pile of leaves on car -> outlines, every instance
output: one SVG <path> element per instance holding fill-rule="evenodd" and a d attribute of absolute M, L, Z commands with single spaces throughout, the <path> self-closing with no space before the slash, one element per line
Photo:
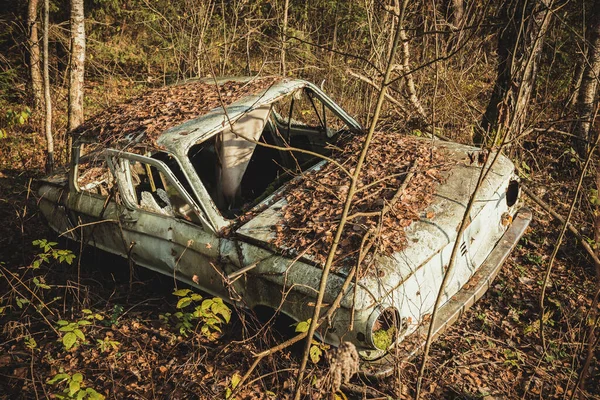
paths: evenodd
<path fill-rule="evenodd" d="M 442 172 L 448 169 L 449 162 L 443 150 L 432 146 L 430 142 L 397 133 L 379 133 L 374 136 L 358 181 L 357 188 L 337 251 L 337 262 L 333 268 L 356 263 L 360 250 L 389 255 L 403 249 L 407 243 L 405 228 L 421 218 L 432 218 L 434 215 L 422 215 L 423 210 L 432 202 L 436 187 L 443 179 Z M 341 217 L 351 180 L 347 173 L 330 161 L 323 168 L 306 172 L 303 179 L 293 181 L 286 195 L 287 204 L 282 210 L 284 216 L 282 225 L 275 226 L 276 235 L 273 243 L 284 248 L 299 249 L 302 256 L 307 256 L 321 264 L 325 262 Z M 340 148 L 335 148 L 331 157 L 345 168 L 349 173 L 353 173 L 364 142 L 355 138 Z M 368 231 L 371 238 L 363 243 L 363 239 Z"/>
<path fill-rule="evenodd" d="M 113 106 L 90 118 L 83 124 L 73 131 L 74 135 L 80 136 L 104 146 L 111 145 L 117 147 L 124 147 L 141 143 L 151 147 L 158 148 L 156 141 L 163 132 L 186 121 L 199 117 L 216 108 L 226 106 L 235 102 L 248 95 L 260 92 L 276 82 L 276 78 L 266 77 L 251 80 L 247 82 L 228 81 L 218 85 L 210 81 L 189 81 L 181 84 L 152 89 L 123 103 Z"/>

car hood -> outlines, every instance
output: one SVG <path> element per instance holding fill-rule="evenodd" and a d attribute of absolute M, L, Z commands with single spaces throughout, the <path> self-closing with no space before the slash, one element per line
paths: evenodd
<path fill-rule="evenodd" d="M 455 143 L 436 141 L 435 146 L 445 152 L 451 167 L 442 173 L 443 180 L 436 189 L 433 200 L 421 213 L 421 219 L 414 222 L 406 228 L 407 246 L 401 251 L 388 256 L 381 256 L 380 265 L 385 268 L 389 267 L 392 275 L 400 275 L 400 279 L 407 276 L 429 259 L 447 244 L 455 241 L 458 228 L 471 195 L 476 185 L 481 169 L 476 160 L 480 149 Z M 291 249 L 274 246 L 273 242 L 276 236 L 276 226 L 285 223 L 282 210 L 287 203 L 285 197 L 278 200 L 236 230 L 237 235 L 255 244 L 281 254 L 301 253 L 303 249 Z M 484 206 L 490 202 L 506 201 L 506 186 L 514 173 L 514 164 L 507 158 L 500 154 L 492 171 L 487 174 L 470 213 L 472 221 Z M 314 265 L 314 261 L 307 257 L 300 259 Z M 347 272 L 343 268 L 336 272 L 344 276 Z M 475 162 L 471 161 L 469 154 L 475 153 Z M 266 203 L 273 200 L 266 199 Z M 494 157 L 493 153 L 488 157 Z"/>

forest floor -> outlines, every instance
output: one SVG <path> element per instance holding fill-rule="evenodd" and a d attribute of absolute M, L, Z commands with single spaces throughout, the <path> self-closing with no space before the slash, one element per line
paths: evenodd
<path fill-rule="evenodd" d="M 170 315 L 177 312 L 178 297 L 172 294 L 178 284 L 173 279 L 129 265 L 124 261 L 91 249 L 80 250 L 76 244 L 59 239 L 46 227 L 36 207 L 35 175 L 16 169 L 0 171 L 0 323 L 0 398 L 59 398 L 68 394 L 92 396 L 96 392 L 115 399 L 186 398 L 226 398 L 253 361 L 253 353 L 278 343 L 294 334 L 290 321 L 282 317 L 268 324 L 265 317 L 246 310 L 233 310 L 231 321 L 221 326 L 223 332 L 206 335 L 196 325 L 184 336 Z M 500 398 L 570 398 L 583 361 L 591 302 L 595 288 L 593 267 L 574 238 L 568 234 L 554 267 L 546 301 L 545 328 L 548 347 L 542 350 L 539 330 L 539 297 L 544 272 L 560 227 L 550 216 L 523 197 L 523 201 L 534 210 L 534 221 L 486 295 L 433 345 L 425 379 L 425 398 L 487 399 Z M 245 387 L 237 394 L 237 398 L 287 398 L 291 396 L 302 349 L 298 345 L 264 360 Z M 564 216 L 574 190 L 574 177 L 560 175 L 561 163 L 567 162 L 550 148 L 554 144 L 537 141 L 538 154 L 547 154 L 546 159 L 536 160 L 539 174 L 529 173 L 523 180 Z M 419 359 L 412 361 L 396 376 L 377 382 L 367 382 L 356 378 L 338 394 L 338 398 L 410 398 L 414 393 Z M 306 398 L 322 398 L 327 391 L 328 362 L 325 356 L 317 363 L 310 363 Z M 600 398 L 600 376 L 597 363 L 592 363 L 585 391 L 577 394 L 582 398 Z M 65 343 L 67 332 L 74 332 L 73 343 Z M 586 213 L 580 212 L 575 215 L 580 223 Z M 32 243 L 40 238 L 56 243 Z"/>

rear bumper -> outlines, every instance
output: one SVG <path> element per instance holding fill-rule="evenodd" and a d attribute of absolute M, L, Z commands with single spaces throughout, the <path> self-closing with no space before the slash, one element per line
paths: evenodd
<path fill-rule="evenodd" d="M 524 207 L 517 212 L 510 227 L 506 231 L 483 263 L 467 283 L 439 309 L 433 332 L 434 339 L 440 335 L 450 326 L 486 292 L 497 275 L 505 261 L 524 233 L 532 219 L 532 213 L 529 209 Z M 416 330 L 416 331 L 405 338 L 394 348 L 382 358 L 362 363 L 360 373 L 366 378 L 383 378 L 392 374 L 396 365 L 403 360 L 408 360 L 419 352 L 424 345 L 429 327 L 426 323 Z"/>

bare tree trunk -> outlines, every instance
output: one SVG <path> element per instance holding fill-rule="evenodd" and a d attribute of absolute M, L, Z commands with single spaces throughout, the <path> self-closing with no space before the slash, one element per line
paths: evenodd
<path fill-rule="evenodd" d="M 451 1 L 452 5 L 452 15 L 451 22 L 454 28 L 459 28 L 461 25 L 464 18 L 464 4 L 463 0 L 453 0 Z"/>
<path fill-rule="evenodd" d="M 50 95 L 49 69 L 48 42 L 49 18 L 49 0 L 45 0 L 44 3 L 43 46 L 43 66 L 44 86 L 45 108 L 45 132 L 47 143 L 47 152 L 46 169 L 50 174 L 53 170 L 54 164 L 54 145 L 52 131 L 52 107 Z"/>
<path fill-rule="evenodd" d="M 581 83 L 578 91 L 576 105 L 577 117 L 577 121 L 574 125 L 574 133 L 578 140 L 574 144 L 580 155 L 587 153 L 591 139 L 591 129 L 593 125 L 593 117 L 595 113 L 595 108 L 597 104 L 598 80 L 600 77 L 600 0 L 595 0 L 592 9 L 587 30 L 589 35 L 588 40 L 587 53 L 584 58 L 583 63 L 583 71 Z"/>
<path fill-rule="evenodd" d="M 33 107 L 35 110 L 39 110 L 43 103 L 43 81 L 40 65 L 40 53 L 37 16 L 38 8 L 38 0 L 29 0 L 28 7 L 28 47 L 30 59 L 30 76 L 32 85 L 33 99 Z"/>
<path fill-rule="evenodd" d="M 70 23 L 70 45 L 71 49 L 70 54 L 69 89 L 68 118 L 68 132 L 70 132 L 79 126 L 84 120 L 83 105 L 84 95 L 85 49 L 86 45 L 85 38 L 85 32 L 84 9 L 83 0 L 71 0 L 70 5 L 71 10 Z M 67 151 L 70 152 L 72 140 L 69 134 L 68 139 Z"/>
<path fill-rule="evenodd" d="M 550 0 L 543 0 L 539 2 L 507 1 L 502 4 L 501 15 L 506 24 L 499 34 L 498 45 L 498 66 L 497 77 L 491 98 L 481 122 L 481 131 L 474 138 L 475 143 L 482 143 L 484 139 L 494 137 L 500 129 L 507 128 L 509 121 L 512 125 L 513 132 L 518 133 L 522 130 L 529 101 L 534 88 L 537 73 L 537 69 L 546 33 L 550 24 L 551 16 L 549 8 Z"/>
<path fill-rule="evenodd" d="M 289 0 L 285 0 L 284 7 L 283 24 L 282 31 L 281 54 L 281 72 L 282 76 L 286 76 L 287 71 L 286 70 L 286 50 L 287 38 L 288 18 L 289 4 Z"/>

